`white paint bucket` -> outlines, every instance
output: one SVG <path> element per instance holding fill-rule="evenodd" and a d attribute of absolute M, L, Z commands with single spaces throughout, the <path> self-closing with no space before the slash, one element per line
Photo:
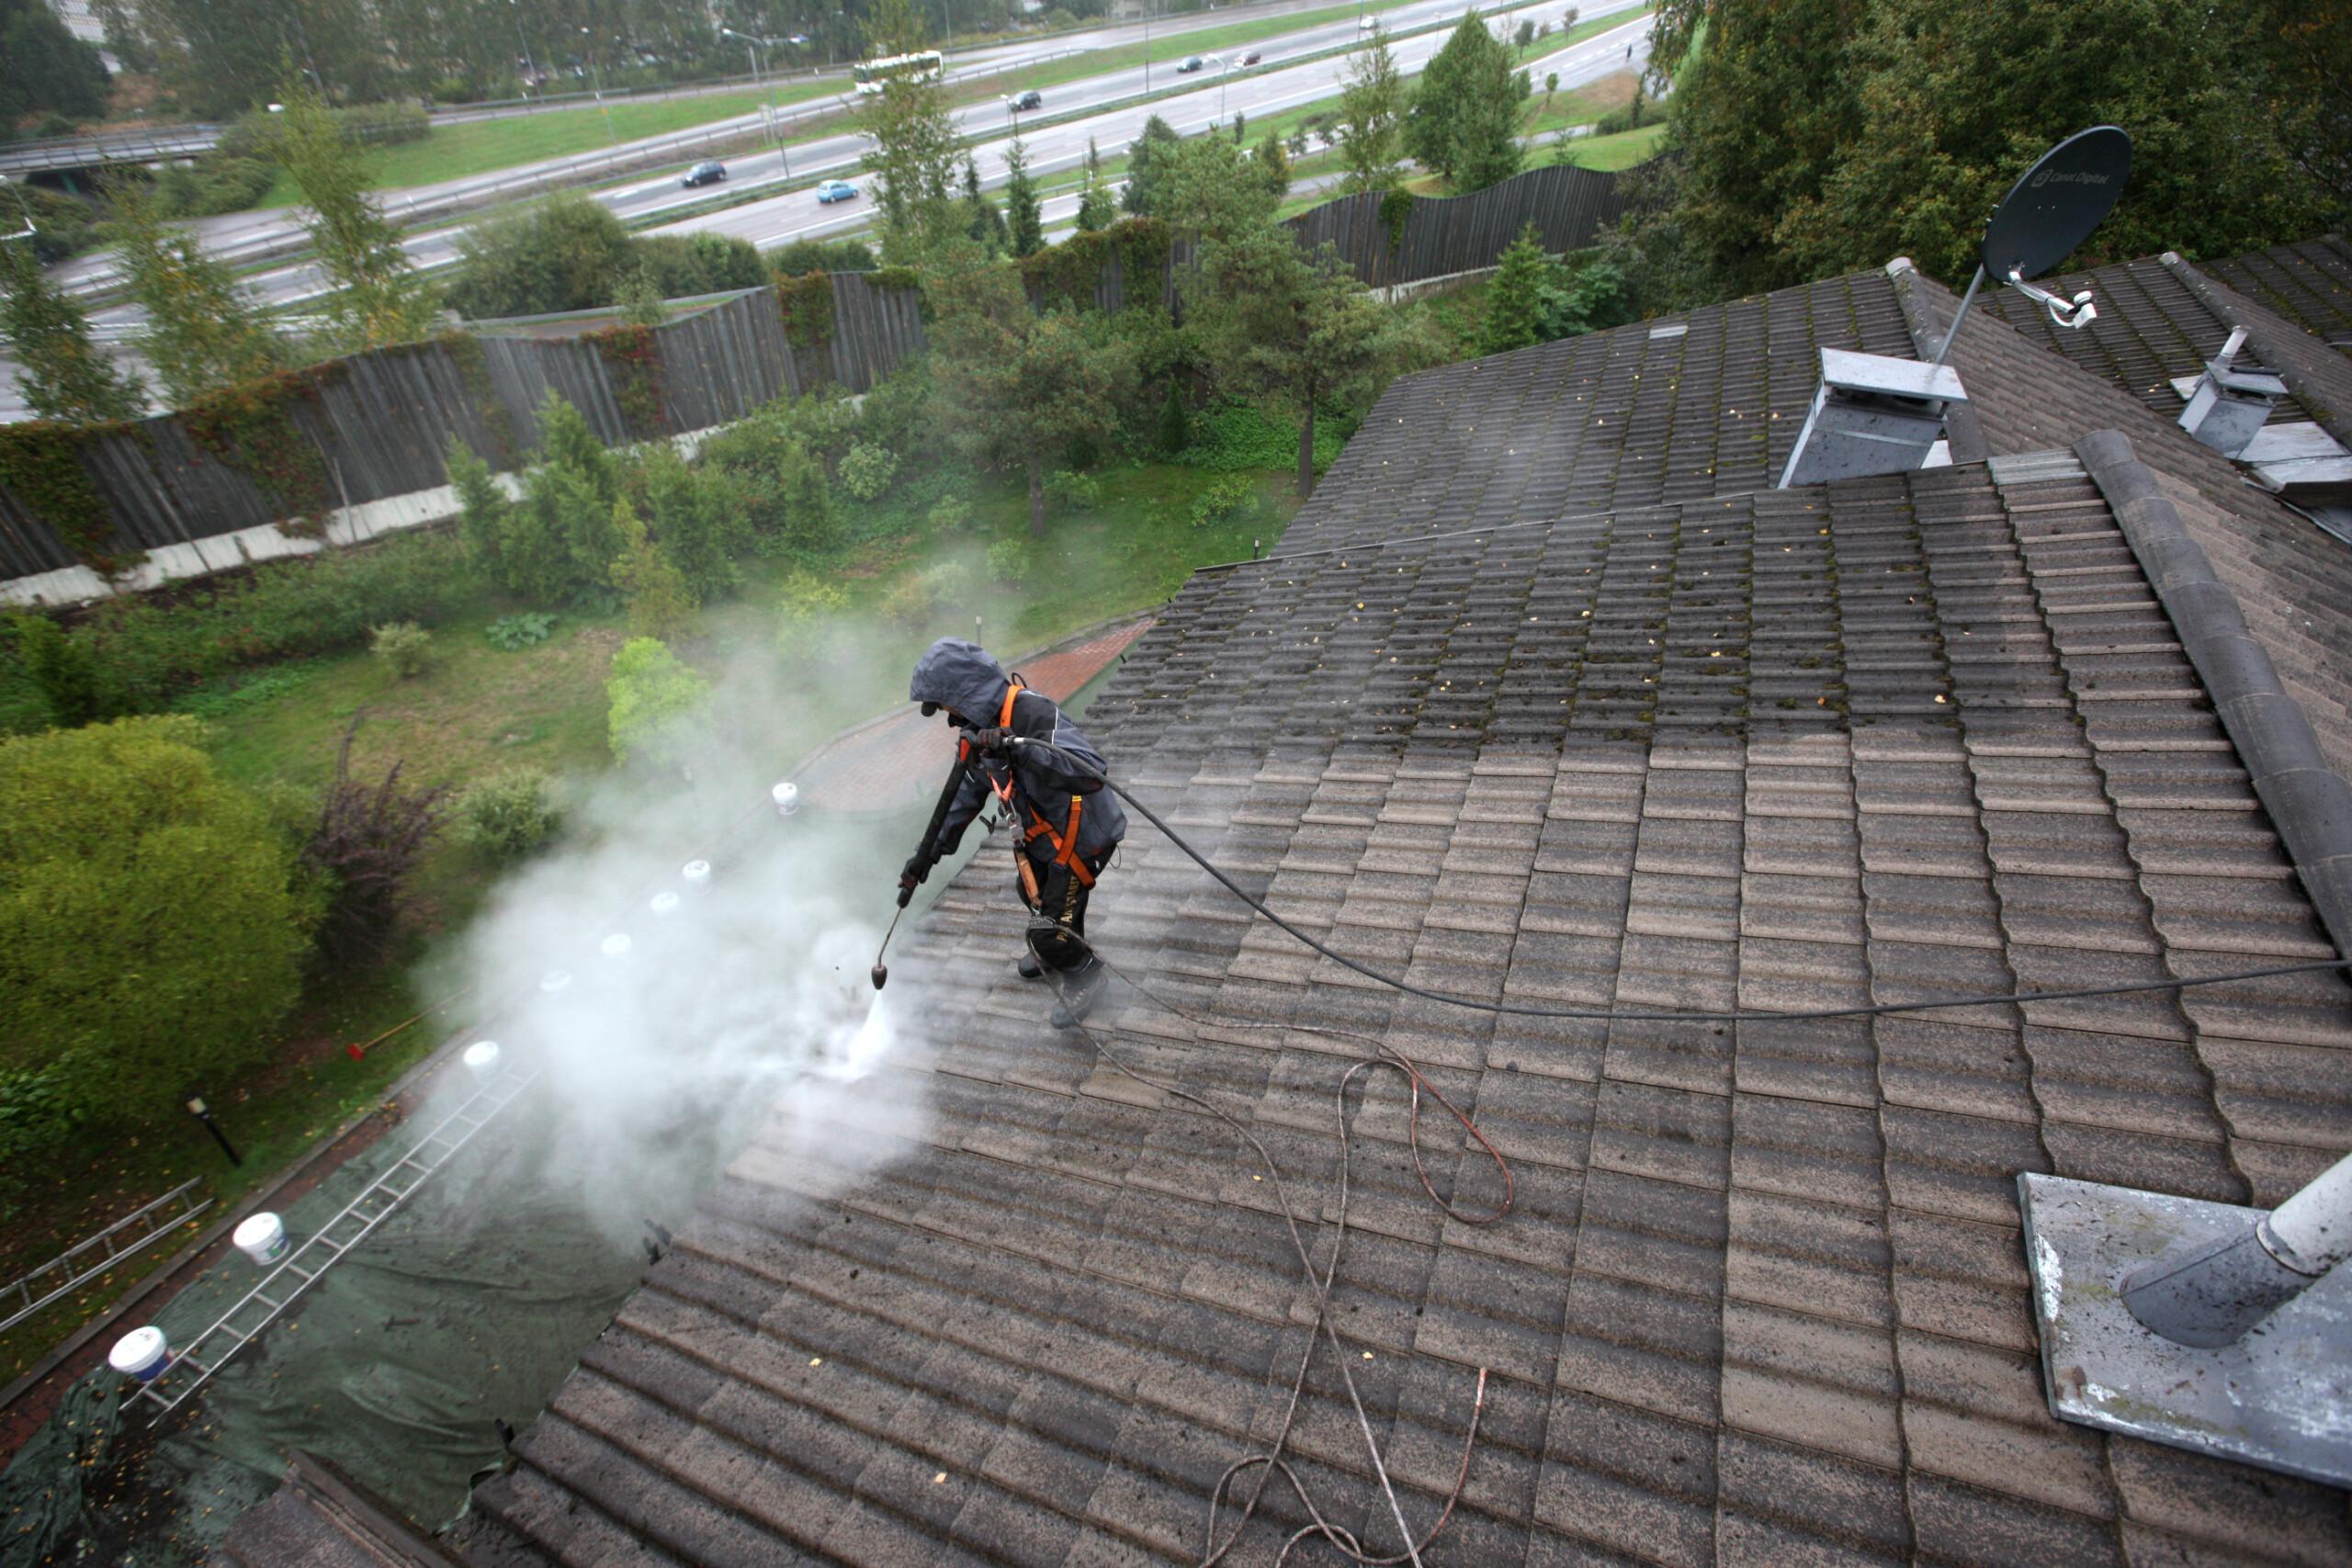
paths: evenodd
<path fill-rule="evenodd" d="M 117 1341 L 108 1356 L 109 1366 L 117 1372 L 147 1382 L 153 1382 L 165 1368 L 170 1359 L 169 1346 L 164 1331 L 153 1326 L 143 1326 L 129 1333 Z"/>
<path fill-rule="evenodd" d="M 482 1041 L 469 1045 L 462 1055 L 463 1065 L 478 1077 L 487 1078 L 498 1069 L 501 1059 L 501 1048 L 495 1042 Z"/>
<path fill-rule="evenodd" d="M 793 782 L 786 781 L 776 784 L 772 790 L 772 798 L 781 818 L 788 818 L 795 814 L 797 808 L 797 787 Z"/>
<path fill-rule="evenodd" d="M 553 995 L 562 992 L 572 984 L 572 976 L 569 971 L 559 969 L 548 972 L 543 977 L 538 987 L 543 994 Z"/>
<path fill-rule="evenodd" d="M 650 901 L 650 910 L 657 919 L 666 919 L 677 912 L 682 901 L 680 897 L 675 891 L 664 891 L 656 895 Z"/>
<path fill-rule="evenodd" d="M 600 952 L 606 960 L 616 962 L 626 961 L 630 955 L 633 946 L 632 939 L 627 933 L 616 933 L 605 937 L 600 944 Z"/>
<path fill-rule="evenodd" d="M 255 1264 L 265 1266 L 274 1264 L 285 1257 L 288 1250 L 288 1238 L 280 1217 L 274 1213 L 263 1212 L 248 1217 L 237 1226 L 232 1235 L 233 1244 Z"/>
<path fill-rule="evenodd" d="M 706 860 L 696 859 L 686 863 L 683 869 L 682 875 L 690 889 L 699 891 L 707 886 L 712 874 L 711 864 Z"/>

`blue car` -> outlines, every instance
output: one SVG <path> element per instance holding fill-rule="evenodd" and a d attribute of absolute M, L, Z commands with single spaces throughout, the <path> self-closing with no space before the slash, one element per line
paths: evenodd
<path fill-rule="evenodd" d="M 824 205 L 854 198 L 858 194 L 856 187 L 845 181 L 836 179 L 824 182 L 817 188 L 818 200 Z"/>

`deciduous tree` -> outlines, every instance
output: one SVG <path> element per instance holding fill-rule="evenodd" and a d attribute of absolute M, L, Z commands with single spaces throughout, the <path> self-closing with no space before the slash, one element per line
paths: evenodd
<path fill-rule="evenodd" d="M 856 116 L 858 128 L 874 144 L 863 156 L 863 167 L 877 180 L 876 207 L 882 218 L 883 260 L 893 265 L 919 265 L 933 256 L 944 238 L 962 226 L 956 221 L 956 175 L 961 147 L 942 83 L 910 73 L 887 77 L 880 91 L 866 96 Z M 894 56 L 922 49 L 924 34 L 920 14 L 910 0 L 879 0 L 868 26 L 869 45 L 877 56 Z"/>
<path fill-rule="evenodd" d="M 72 1137 L 169 1113 L 191 1091 L 222 1092 L 269 1053 L 274 1029 L 295 999 L 314 905 L 298 891 L 292 850 L 259 801 L 222 779 L 202 747 L 203 727 L 189 717 L 136 718 L 0 741 L 0 1164 L 19 1173 Z"/>
<path fill-rule="evenodd" d="M 650 637 L 637 637 L 625 643 L 615 656 L 606 686 L 609 704 L 608 739 L 616 760 L 674 767 L 685 766 L 708 716 L 709 682 L 699 671 L 679 660 L 664 642 Z"/>
<path fill-rule="evenodd" d="M 348 140 L 316 91 L 306 85 L 288 93 L 275 149 L 300 194 L 316 259 L 334 288 L 319 307 L 328 324 L 324 335 L 332 345 L 345 351 L 413 341 L 429 334 L 438 322 L 438 303 L 432 291 L 415 273 L 396 230 L 377 209 L 360 149 Z"/>
<path fill-rule="evenodd" d="M 50 281 L 29 247 L 21 242 L 0 240 L 0 337 L 20 366 L 19 385 L 28 404 L 40 418 L 80 424 L 136 418 L 143 411 L 144 396 L 137 378 L 117 367 L 93 342 L 86 318 L 78 304 Z"/>
<path fill-rule="evenodd" d="M 132 296 L 147 313 L 139 345 L 175 404 L 183 406 L 203 393 L 267 374 L 282 362 L 277 340 L 260 312 L 235 284 L 225 266 L 207 255 L 186 233 L 164 226 L 145 191 L 127 183 L 111 193 L 117 219 L 117 250 Z"/>
<path fill-rule="evenodd" d="M 682 574 L 650 534 L 625 499 L 615 502 L 613 525 L 622 548 L 610 566 L 611 583 L 627 598 L 629 629 L 634 636 L 666 638 L 693 632 L 697 623 L 700 603 Z"/>

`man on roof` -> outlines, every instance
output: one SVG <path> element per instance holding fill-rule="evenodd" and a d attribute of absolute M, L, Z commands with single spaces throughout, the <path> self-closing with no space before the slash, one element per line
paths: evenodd
<path fill-rule="evenodd" d="M 1126 818 L 1114 795 L 1102 786 L 1106 764 L 1091 744 L 1052 700 L 1032 690 L 976 644 L 952 637 L 936 641 L 917 661 L 909 692 L 926 718 L 943 710 L 957 735 L 957 767 L 949 777 L 922 844 L 901 870 L 901 906 L 938 863 L 953 855 L 967 828 L 994 795 L 1014 821 L 1017 886 L 1031 917 L 1017 970 L 1025 979 L 1042 979 L 1050 972 L 1059 998 L 1050 1018 L 1056 1029 L 1074 1029 L 1096 1002 L 1105 984 L 1104 967 L 1083 942 L 1085 913 L 1094 883 L 1125 832 Z"/>

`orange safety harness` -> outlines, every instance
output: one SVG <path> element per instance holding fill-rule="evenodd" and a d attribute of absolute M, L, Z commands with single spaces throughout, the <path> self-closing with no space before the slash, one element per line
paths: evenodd
<path fill-rule="evenodd" d="M 1049 820 L 1033 809 L 1022 813 L 1030 818 L 1023 841 L 1024 845 L 1041 837 L 1047 839 L 1055 851 L 1051 863 L 1066 867 L 1080 886 L 1091 889 L 1096 880 L 1076 851 L 1084 797 L 1075 794 L 1070 796 L 1067 837 L 1056 831 Z M 999 729 L 1011 729 L 1017 695 L 1026 687 L 1016 673 L 1010 680 L 998 721 Z M 991 790 L 1008 811 L 1022 812 L 1015 801 L 1012 777 L 1009 764 L 1003 783 L 988 774 Z M 1037 893 L 1034 870 L 1025 850 L 1016 852 L 1023 886 L 1034 905 Z M 959 743 L 968 756 L 969 742 Z"/>

